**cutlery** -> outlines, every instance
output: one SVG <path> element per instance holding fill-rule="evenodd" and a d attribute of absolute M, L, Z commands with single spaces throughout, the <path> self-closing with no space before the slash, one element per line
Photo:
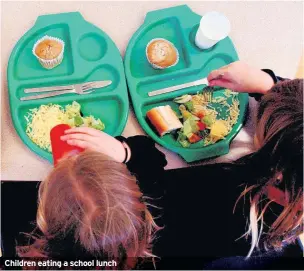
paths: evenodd
<path fill-rule="evenodd" d="M 155 96 L 171 92 L 182 89 L 187 88 L 194 86 L 203 85 L 208 85 L 208 81 L 207 78 L 205 78 L 191 82 L 182 84 L 169 87 L 153 91 L 149 92 L 148 95 L 149 96 Z"/>
<path fill-rule="evenodd" d="M 210 102 L 212 102 L 213 96 L 214 87 L 207 86 L 203 89 L 202 93 L 204 97 L 205 101 Z"/>
<path fill-rule="evenodd" d="M 59 96 L 60 95 L 72 93 L 76 93 L 80 95 L 83 95 L 91 93 L 96 89 L 99 88 L 106 86 L 104 82 L 105 81 L 100 82 L 96 81 L 98 82 L 92 82 L 88 83 L 80 84 L 73 85 L 73 87 L 72 89 L 53 91 L 53 92 L 36 95 L 29 96 L 25 97 L 23 97 L 19 100 L 23 101 L 32 100 L 41 99 L 49 97 Z M 107 85 L 109 85 L 113 82 L 111 81 L 106 81 L 108 82 Z"/>
<path fill-rule="evenodd" d="M 70 90 L 74 89 L 75 85 L 66 85 L 64 86 L 52 86 L 48 87 L 30 88 L 24 89 L 24 93 L 31 93 L 46 92 L 53 91 L 66 90 Z M 95 81 L 78 84 L 77 85 L 87 86 L 88 85 L 94 84 L 98 84 L 99 87 L 98 88 L 104 87 L 109 85 L 113 82 L 110 80 L 106 80 L 102 81 Z"/>
<path fill-rule="evenodd" d="M 213 97 L 213 93 L 215 89 L 214 87 L 207 85 L 203 90 L 203 94 L 205 98 L 206 101 L 208 102 L 212 102 Z M 220 79 L 225 75 L 222 73 L 220 74 L 216 77 L 211 80 L 212 82 L 212 80 L 216 80 Z"/>
<path fill-rule="evenodd" d="M 209 84 L 207 78 L 203 78 L 192 82 L 182 84 L 169 87 L 153 91 L 149 92 L 148 95 L 149 96 L 155 96 L 171 92 L 182 89 L 200 85 L 204 85 L 208 86 Z M 223 77 L 223 74 L 220 74 L 220 75 L 212 79 L 212 80 L 219 79 Z M 211 87 L 213 93 L 213 89 L 211 86 L 209 91 L 209 89 L 206 90 L 211 92 Z"/>

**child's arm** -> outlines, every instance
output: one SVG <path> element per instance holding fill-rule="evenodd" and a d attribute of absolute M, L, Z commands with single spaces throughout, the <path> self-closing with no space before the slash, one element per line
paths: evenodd
<path fill-rule="evenodd" d="M 209 86 L 217 86 L 230 89 L 234 91 L 247 93 L 252 94 L 264 94 L 268 92 L 279 79 L 271 70 L 260 70 L 259 68 L 253 67 L 241 61 L 236 61 L 226 66 L 222 67 L 217 70 L 212 71 L 208 76 Z"/>
<path fill-rule="evenodd" d="M 287 80 L 283 78 L 275 75 L 275 74 L 272 70 L 268 69 L 262 69 L 262 71 L 268 74 L 272 79 L 274 84 L 279 83 L 277 82 L 282 81 Z M 256 101 L 260 101 L 262 97 L 265 94 L 261 93 L 250 93 L 249 96 L 254 98 Z"/>
<path fill-rule="evenodd" d="M 164 154 L 158 150 L 155 146 L 155 142 L 151 138 L 144 136 L 134 136 L 126 139 L 126 142 L 130 148 L 131 152 L 131 158 L 127 164 L 128 167 L 131 172 L 137 175 L 144 176 L 151 179 L 156 177 L 163 173 L 164 167 L 168 164 Z"/>

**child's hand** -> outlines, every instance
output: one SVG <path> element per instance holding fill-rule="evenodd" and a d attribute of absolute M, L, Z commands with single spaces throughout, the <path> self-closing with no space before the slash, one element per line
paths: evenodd
<path fill-rule="evenodd" d="M 274 84 L 273 80 L 270 75 L 264 72 L 259 69 L 252 67 L 240 61 L 237 61 L 232 63 L 217 70 L 212 71 L 208 76 L 209 86 L 218 86 L 230 89 L 238 92 L 257 93 L 265 94 Z M 220 79 L 216 79 L 219 75 Z"/>
<path fill-rule="evenodd" d="M 73 128 L 65 131 L 65 135 L 61 137 L 61 140 L 66 141 L 69 145 L 76 146 L 82 148 L 100 152 L 107 155 L 115 160 L 119 162 L 123 162 L 125 158 L 125 150 L 121 142 L 117 140 L 113 137 L 101 131 L 92 128 L 84 127 L 79 127 L 77 128 Z"/>

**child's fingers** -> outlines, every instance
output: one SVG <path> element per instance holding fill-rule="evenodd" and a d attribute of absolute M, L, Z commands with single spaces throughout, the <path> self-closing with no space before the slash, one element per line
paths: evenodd
<path fill-rule="evenodd" d="M 90 149 L 94 150 L 95 148 L 95 146 L 89 142 L 88 141 L 84 141 L 76 139 L 71 139 L 67 140 L 67 142 L 69 145 L 78 147 L 84 149 Z"/>
<path fill-rule="evenodd" d="M 86 134 L 93 136 L 100 136 L 101 131 L 91 128 L 87 127 L 77 127 L 73 128 L 70 129 L 66 130 L 65 129 L 65 134 L 81 133 Z"/>
<path fill-rule="evenodd" d="M 217 70 L 215 70 L 209 73 L 208 77 L 207 78 L 208 82 L 211 82 L 212 80 L 216 80 L 216 78 L 220 77 L 225 79 L 226 78 L 227 80 L 228 71 L 229 67 L 227 66 L 225 66 Z"/>
<path fill-rule="evenodd" d="M 83 141 L 92 142 L 94 141 L 94 137 L 90 135 L 83 133 L 71 133 L 73 134 L 68 134 L 60 137 L 60 138 L 62 141 L 73 140 L 79 140 Z"/>
<path fill-rule="evenodd" d="M 220 87 L 227 88 L 234 90 L 235 86 L 235 84 L 227 80 L 220 79 L 218 80 L 211 80 L 213 81 L 209 82 L 209 86 L 216 86 Z"/>

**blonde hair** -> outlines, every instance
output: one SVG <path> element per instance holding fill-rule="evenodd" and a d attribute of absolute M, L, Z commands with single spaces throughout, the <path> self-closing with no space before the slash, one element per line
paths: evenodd
<path fill-rule="evenodd" d="M 260 243 L 263 243 L 266 250 L 272 248 L 279 251 L 286 244 L 292 243 L 303 231 L 303 80 L 298 79 L 283 82 L 276 84 L 262 99 L 259 106 L 257 114 L 256 135 L 258 141 L 262 147 L 257 152 L 242 160 L 248 162 L 253 165 L 253 169 L 260 172 L 258 183 L 245 189 L 237 201 L 250 192 L 250 200 L 249 227 L 246 236 L 251 235 L 251 247 L 247 257 L 251 256 L 255 248 L 258 248 Z M 283 210 L 268 227 L 264 222 L 264 214 L 269 210 L 275 199 L 269 199 L 269 193 L 270 189 L 278 190 L 278 186 L 283 192 L 281 202 Z"/>
<path fill-rule="evenodd" d="M 107 156 L 97 152 L 86 151 L 78 155 L 62 160 L 54 169 L 47 178 L 39 187 L 39 202 L 37 216 L 37 227 L 43 233 L 39 238 L 35 238 L 35 242 L 31 245 L 17 248 L 20 257 L 52 257 L 56 251 L 52 251 L 51 242 L 56 239 L 59 243 L 72 233 L 72 239 L 75 245 L 79 245 L 89 256 L 96 257 L 101 256 L 116 260 L 122 264 L 118 268 L 133 268 L 136 263 L 138 257 L 154 257 L 151 249 L 154 234 L 159 228 L 155 223 L 151 214 L 148 209 L 135 177 L 128 170 L 126 165 L 114 161 Z"/>

